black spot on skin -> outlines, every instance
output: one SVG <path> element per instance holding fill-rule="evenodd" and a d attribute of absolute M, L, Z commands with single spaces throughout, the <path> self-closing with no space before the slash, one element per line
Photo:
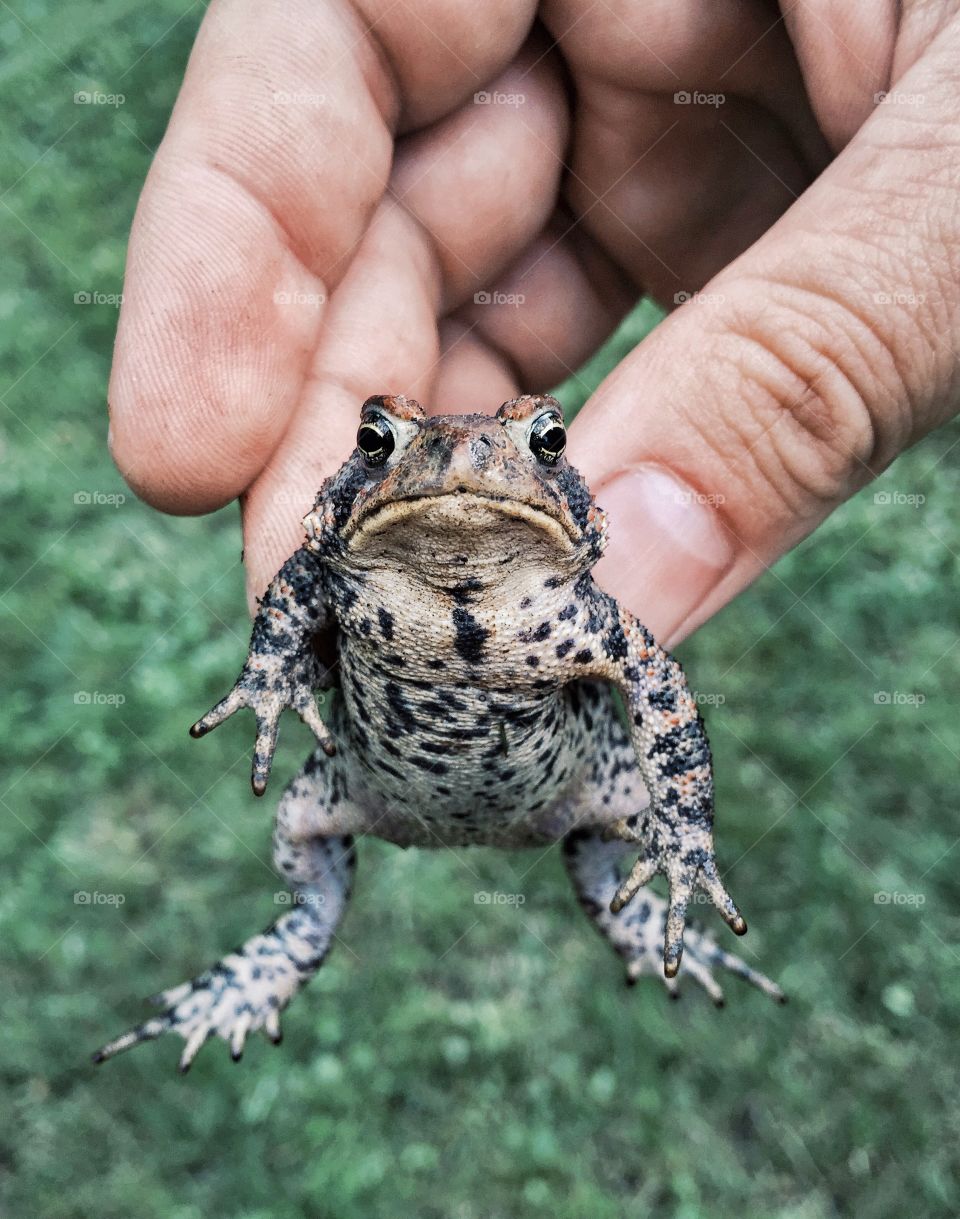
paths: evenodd
<path fill-rule="evenodd" d="M 603 638 L 603 644 L 604 650 L 610 659 L 615 660 L 621 659 L 627 655 L 628 647 L 626 636 L 617 617 Z"/>
<path fill-rule="evenodd" d="M 489 636 L 489 631 L 481 625 L 469 611 L 460 606 L 453 608 L 452 617 L 455 633 L 455 645 L 458 652 L 464 660 L 471 664 L 478 664 L 482 660 L 484 646 Z"/>
<path fill-rule="evenodd" d="M 405 658 L 395 653 L 391 653 L 384 656 L 384 665 L 389 668 L 400 668 L 404 667 L 406 662 Z"/>
<path fill-rule="evenodd" d="M 521 599 L 520 604 L 520 608 L 523 609 L 529 608 L 532 603 L 530 596 L 526 596 Z"/>
<path fill-rule="evenodd" d="M 593 659 L 593 653 L 588 649 L 584 649 L 577 652 L 574 658 L 575 663 L 582 664 L 589 664 Z"/>
<path fill-rule="evenodd" d="M 409 761 L 422 770 L 441 775 L 447 773 L 448 769 L 446 764 L 431 757 L 424 758 L 413 754 L 409 756 Z"/>
<path fill-rule="evenodd" d="M 436 671 L 444 669 L 446 665 L 445 661 L 438 658 L 433 658 L 428 661 L 428 667 Z"/>
<path fill-rule="evenodd" d="M 457 697 L 448 689 L 441 689 L 437 691 L 438 698 L 444 703 L 447 708 L 456 711 L 463 711 L 467 710 L 467 704 Z"/>
<path fill-rule="evenodd" d="M 453 452 L 453 445 L 441 431 L 434 431 L 426 441 L 425 447 L 430 460 L 430 474 L 438 480 L 442 478 L 450 464 Z"/>
<path fill-rule="evenodd" d="M 336 526 L 341 529 L 349 517 L 357 496 L 370 477 L 360 457 L 354 457 L 352 467 L 349 461 L 344 469 L 334 482 L 330 492 Z"/>
<path fill-rule="evenodd" d="M 552 589 L 560 587 L 563 582 L 562 577 L 558 576 L 551 576 L 545 580 L 544 585 L 545 588 Z"/>
<path fill-rule="evenodd" d="M 550 635 L 552 630 L 551 625 L 548 621 L 545 621 L 537 627 L 532 629 L 525 629 L 518 632 L 518 638 L 524 642 L 541 642 L 547 639 Z"/>
<path fill-rule="evenodd" d="M 556 646 L 556 656 L 561 659 L 568 655 L 575 645 L 573 640 L 566 640 Z"/>
<path fill-rule="evenodd" d="M 647 702 L 653 708 L 662 711 L 672 711 L 676 709 L 677 703 L 677 694 L 676 690 L 670 687 L 663 687 L 663 688 L 649 692 L 647 696 Z"/>
<path fill-rule="evenodd" d="M 559 613 L 557 618 L 561 621 L 569 621 L 575 619 L 577 612 L 577 608 L 575 604 L 571 603 L 566 606 Z"/>
<path fill-rule="evenodd" d="M 342 614 L 347 613 L 357 601 L 358 595 L 356 590 L 337 572 L 330 570 L 327 574 L 327 579 L 332 599 Z"/>
<path fill-rule="evenodd" d="M 447 590 L 458 605 L 469 605 L 475 600 L 475 594 L 483 590 L 484 586 L 481 580 L 476 577 L 470 577 Z"/>
<path fill-rule="evenodd" d="M 540 663 L 539 657 L 532 655 L 528 655 L 526 658 L 525 663 L 532 668 L 538 667 Z"/>
<path fill-rule="evenodd" d="M 378 617 L 381 633 L 384 639 L 388 641 L 392 640 L 394 636 L 394 616 L 386 609 L 381 606 L 378 610 Z"/>
<path fill-rule="evenodd" d="M 385 693 L 389 706 L 405 729 L 409 730 L 418 727 L 418 723 L 399 686 L 393 682 L 386 682 Z"/>
<path fill-rule="evenodd" d="M 364 617 L 360 620 L 359 627 L 360 632 L 364 637 L 369 636 L 372 630 L 372 624 L 368 617 Z"/>

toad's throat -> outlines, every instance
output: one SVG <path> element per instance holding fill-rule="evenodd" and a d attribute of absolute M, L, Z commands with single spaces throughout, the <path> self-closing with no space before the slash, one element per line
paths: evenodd
<path fill-rule="evenodd" d="M 579 540 L 573 522 L 543 506 L 535 506 L 504 495 L 464 490 L 422 494 L 394 499 L 382 504 L 373 503 L 345 528 L 344 537 L 351 549 L 358 549 L 377 535 L 428 516 L 440 522 L 446 518 L 451 524 L 458 522 L 467 528 L 471 514 L 476 516 L 478 528 L 488 526 L 485 516 L 496 514 L 523 522 L 551 537 L 561 549 L 570 550 Z"/>

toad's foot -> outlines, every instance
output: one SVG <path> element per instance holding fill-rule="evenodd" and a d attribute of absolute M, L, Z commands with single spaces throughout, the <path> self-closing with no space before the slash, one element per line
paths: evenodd
<path fill-rule="evenodd" d="M 635 890 L 629 905 L 614 910 L 616 897 L 621 886 L 619 866 L 622 857 L 630 848 L 620 839 L 610 840 L 608 834 L 583 829 L 572 832 L 564 841 L 564 859 L 582 906 L 597 928 L 626 963 L 628 981 L 633 982 L 642 975 L 661 974 L 671 994 L 678 994 L 677 974 L 692 977 L 707 990 L 716 1003 L 722 1003 L 722 992 L 712 973 L 713 967 L 721 967 L 745 979 L 773 998 L 783 1002 L 783 993 L 774 982 L 736 956 L 719 947 L 708 932 L 695 928 L 687 930 L 687 951 L 672 972 L 661 971 L 661 944 L 671 936 L 669 924 L 673 906 L 646 888 Z"/>
<path fill-rule="evenodd" d="M 658 873 L 666 877 L 669 889 L 669 905 L 665 920 L 663 946 L 663 972 L 668 979 L 677 976 L 684 948 L 684 933 L 687 906 L 697 889 L 703 889 L 736 935 L 745 935 L 748 926 L 718 875 L 711 832 L 700 827 L 681 830 L 663 822 L 654 814 L 642 814 L 616 822 L 604 831 L 603 839 L 642 843 L 646 848 L 610 900 L 610 911 L 616 915 L 626 907 L 640 890 Z"/>
<path fill-rule="evenodd" d="M 92 1056 L 98 1064 L 143 1042 L 153 1040 L 168 1032 L 179 1034 L 186 1042 L 178 1068 L 185 1074 L 202 1045 L 212 1036 L 218 1036 L 229 1044 L 233 1061 L 240 1060 L 247 1034 L 261 1028 L 275 1045 L 281 1041 L 280 1013 L 319 966 L 326 952 L 316 936 L 316 922 L 306 911 L 296 910 L 284 916 L 267 931 L 250 939 L 238 952 L 232 953 L 193 980 L 158 994 L 152 1001 L 165 1010 L 107 1044 Z"/>
<path fill-rule="evenodd" d="M 712 972 L 713 967 L 720 967 L 744 979 L 778 1002 L 785 1003 L 786 997 L 780 987 L 765 975 L 749 966 L 742 958 L 719 947 L 709 932 L 690 926 L 686 932 L 686 946 L 678 976 L 663 976 L 660 946 L 666 933 L 669 905 L 649 890 L 644 890 L 628 908 L 617 915 L 606 914 L 611 924 L 605 932 L 626 963 L 627 982 L 632 985 L 642 976 L 655 975 L 661 978 L 673 998 L 680 998 L 679 981 L 689 976 L 705 989 L 717 1007 L 725 1006 L 723 992 Z"/>
<path fill-rule="evenodd" d="M 334 740 L 318 709 L 314 695 L 314 680 L 308 672 L 298 673 L 292 678 L 284 676 L 282 658 L 274 655 L 262 656 L 251 656 L 231 692 L 190 728 L 190 735 L 196 738 L 202 737 L 243 707 L 250 707 L 255 713 L 257 732 L 251 777 L 253 792 L 259 796 L 265 793 L 277 740 L 280 716 L 285 707 L 292 707 L 314 733 L 320 745 L 329 756 L 335 752 Z"/>

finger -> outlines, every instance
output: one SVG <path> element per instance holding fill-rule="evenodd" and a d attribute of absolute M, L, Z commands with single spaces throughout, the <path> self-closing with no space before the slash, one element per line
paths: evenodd
<path fill-rule="evenodd" d="M 268 718 L 257 716 L 257 731 L 251 776 L 251 784 L 254 794 L 259 797 L 264 795 L 268 782 L 278 735 L 279 713 Z"/>
<path fill-rule="evenodd" d="M 301 719 L 311 730 L 326 754 L 331 757 L 336 751 L 336 745 L 328 727 L 322 718 L 311 693 L 304 700 L 296 705 L 296 709 Z"/>
<path fill-rule="evenodd" d="M 385 0 L 367 0 L 363 12 L 347 4 L 319 7 L 304 0 L 264 7 L 253 0 L 217 0 L 202 24 L 174 113 L 140 199 L 131 239 L 110 392 L 113 452 L 121 470 L 139 494 L 161 508 L 177 512 L 205 511 L 233 498 L 250 484 L 286 430 L 307 378 L 330 294 L 342 280 L 387 182 L 393 151 L 393 127 L 434 118 L 470 95 L 512 58 L 530 23 L 529 6 L 495 2 L 492 13 L 425 0 L 413 11 Z"/>
<path fill-rule="evenodd" d="M 694 291 L 767 229 L 828 160 L 829 152 L 820 136 L 787 34 L 767 4 L 740 0 L 676 0 L 668 7 L 645 0 L 617 9 L 617 20 L 597 20 L 589 14 L 589 0 L 550 0 L 543 21 L 560 42 L 572 74 L 578 100 L 565 195 L 592 236 L 654 297 L 667 306 L 681 293 Z"/>
<path fill-rule="evenodd" d="M 444 413 L 488 412 L 493 402 L 508 401 L 522 392 L 521 374 L 505 355 L 485 339 L 476 323 L 467 323 L 458 314 L 441 320 L 439 326 L 440 352 L 433 389 L 433 404 Z"/>
<path fill-rule="evenodd" d="M 720 879 L 716 866 L 711 860 L 703 865 L 700 878 L 701 883 L 724 920 L 735 934 L 741 936 L 747 933 L 747 925 L 730 895 Z"/>
<path fill-rule="evenodd" d="M 190 1068 L 199 1051 L 212 1034 L 213 1030 L 205 1025 L 201 1025 L 192 1032 L 188 1037 L 177 1068 L 181 1074 L 186 1074 Z"/>
<path fill-rule="evenodd" d="M 247 1012 L 240 1015 L 232 1031 L 230 1043 L 230 1051 L 232 1060 L 237 1063 L 241 1060 L 246 1039 L 252 1020 L 252 1014 Z"/>
<path fill-rule="evenodd" d="M 609 336 L 636 301 L 638 293 L 629 278 L 565 212 L 552 217 L 549 223 L 520 253 L 499 278 L 489 283 L 455 314 L 456 321 L 466 327 L 475 343 L 495 352 L 512 372 L 521 392 L 544 392 L 568 377 L 577 377 L 580 366 Z M 487 411 L 499 392 L 491 391 L 467 409 Z M 441 393 L 438 385 L 437 400 L 445 404 L 456 401 L 456 394 Z"/>
<path fill-rule="evenodd" d="M 629 903 L 639 890 L 651 880 L 657 871 L 657 864 L 655 859 L 642 858 L 637 860 L 628 876 L 618 888 L 610 904 L 611 913 L 617 914 Z"/>
<path fill-rule="evenodd" d="M 282 1032 L 279 1012 L 275 1010 L 271 1010 L 266 1017 L 264 1025 L 264 1031 L 269 1040 L 275 1045 L 281 1044 L 282 1040 Z"/>
<path fill-rule="evenodd" d="M 686 911 L 691 893 L 689 886 L 677 883 L 670 879 L 669 903 L 665 926 L 664 951 L 663 957 L 665 977 L 675 977 L 679 969 L 683 953 L 683 940 L 686 921 Z"/>
<path fill-rule="evenodd" d="M 707 968 L 690 953 L 685 957 L 684 974 L 690 976 L 700 984 L 709 995 L 716 1007 L 723 1007 L 725 1003 L 722 989 Z"/>
<path fill-rule="evenodd" d="M 716 946 L 711 946 L 707 951 L 709 963 L 719 965 L 750 983 L 781 1004 L 787 1003 L 787 997 L 781 988 L 767 976 L 751 967 L 738 956 Z"/>
<path fill-rule="evenodd" d="M 242 707 L 246 705 L 245 693 L 238 687 L 236 687 L 199 720 L 190 727 L 189 732 L 194 739 L 199 739 L 217 727 Z"/>
<path fill-rule="evenodd" d="M 145 1041 L 156 1039 L 169 1029 L 171 1022 L 169 1017 L 161 1016 L 149 1020 L 108 1043 L 92 1055 L 92 1060 L 95 1064 L 99 1064 Z"/>
<path fill-rule="evenodd" d="M 470 103 L 425 135 L 401 147 L 390 186 L 355 253 L 345 277 L 331 297 L 322 333 L 301 398 L 282 440 L 244 499 L 245 554 L 250 597 L 258 594 L 302 538 L 301 521 L 326 476 L 338 467 L 353 447 L 360 403 L 372 393 L 401 390 L 428 405 L 433 403 L 441 359 L 436 318 L 478 283 L 490 282 L 535 237 L 554 203 L 558 160 L 566 130 L 552 64 L 529 50 L 489 87 L 507 96 L 524 91 L 524 124 L 517 124 L 510 106 Z M 518 163 L 527 167 L 522 193 L 505 194 L 500 185 Z"/>
<path fill-rule="evenodd" d="M 570 451 L 610 514 L 610 547 L 597 578 L 671 644 L 702 622 L 812 529 L 849 495 L 885 468 L 902 449 L 952 414 L 957 399 L 960 340 L 960 220 L 954 199 L 960 161 L 953 66 L 959 48 L 954 26 L 897 86 L 926 100 L 906 117 L 893 104 L 880 105 L 855 139 L 764 239 L 707 286 L 705 295 L 678 310 L 610 375 L 575 422 Z"/>
<path fill-rule="evenodd" d="M 535 37 L 491 84 L 438 123 L 401 141 L 388 187 L 389 193 L 430 237 L 441 281 L 441 314 L 469 300 L 489 285 L 545 227 L 553 212 L 561 178 L 569 127 L 566 97 L 557 64 L 541 40 Z"/>

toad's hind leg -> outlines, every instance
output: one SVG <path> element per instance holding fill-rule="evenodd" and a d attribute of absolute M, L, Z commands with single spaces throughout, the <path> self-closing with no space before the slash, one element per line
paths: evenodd
<path fill-rule="evenodd" d="M 274 864 L 290 887 L 290 908 L 267 929 L 190 981 L 163 992 L 153 1000 L 163 1011 L 111 1042 L 93 1056 L 98 1063 L 139 1044 L 172 1031 L 185 1039 L 179 1070 L 186 1072 L 203 1043 L 215 1035 L 228 1043 L 234 1060 L 240 1059 L 247 1034 L 261 1028 L 274 1043 L 280 1042 L 280 1013 L 323 964 L 350 893 L 356 856 L 350 835 L 294 837 L 290 825 L 300 819 L 290 815 L 290 807 L 304 800 L 304 777 L 289 786 L 278 812 L 274 838 Z"/>
<path fill-rule="evenodd" d="M 605 840 L 589 830 L 577 830 L 564 839 L 564 858 L 580 903 L 597 928 L 626 962 L 627 980 L 631 984 L 643 975 L 659 976 L 673 996 L 678 995 L 677 978 L 664 978 L 662 968 L 662 946 L 667 914 L 667 903 L 647 888 L 642 889 L 631 904 L 616 914 L 611 913 L 610 903 L 621 882 L 618 865 L 630 849 L 629 844 Z M 718 1006 L 723 1005 L 723 993 L 711 971 L 717 965 L 745 979 L 776 1000 L 785 1001 L 783 993 L 775 983 L 735 955 L 719 947 L 709 933 L 691 928 L 687 931 L 686 946 L 678 977 L 691 976 L 705 989 Z"/>

